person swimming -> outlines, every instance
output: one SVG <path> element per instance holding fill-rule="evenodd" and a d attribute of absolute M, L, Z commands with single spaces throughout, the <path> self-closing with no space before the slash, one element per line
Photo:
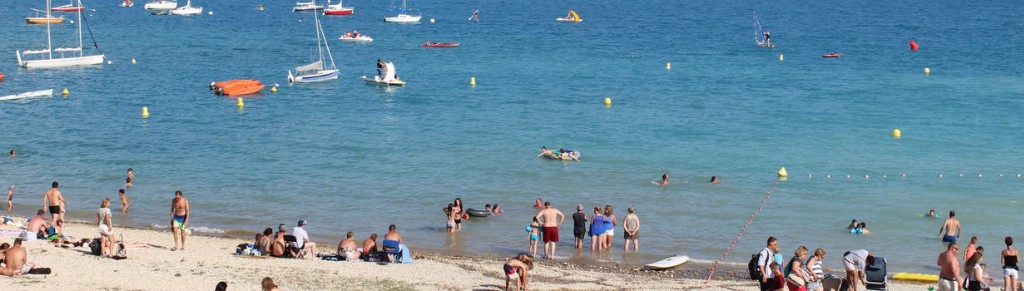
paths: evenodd
<path fill-rule="evenodd" d="M 656 184 L 661 185 L 667 185 L 671 182 L 669 182 L 669 177 L 667 173 L 665 173 L 662 175 L 662 179 Z"/>
<path fill-rule="evenodd" d="M 717 184 L 721 182 L 719 178 L 716 176 L 712 176 L 709 182 L 709 183 L 713 184 Z"/>

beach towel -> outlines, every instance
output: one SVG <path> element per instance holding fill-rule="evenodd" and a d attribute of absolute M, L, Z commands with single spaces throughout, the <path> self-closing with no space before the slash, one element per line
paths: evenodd
<path fill-rule="evenodd" d="M 404 244 L 400 244 L 399 248 L 402 255 L 400 262 L 404 264 L 412 264 L 411 253 L 407 246 L 403 243 Z"/>

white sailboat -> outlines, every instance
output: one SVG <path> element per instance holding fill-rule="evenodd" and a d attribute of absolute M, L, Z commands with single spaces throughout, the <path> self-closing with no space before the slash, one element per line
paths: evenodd
<path fill-rule="evenodd" d="M 399 9 L 397 9 L 398 14 L 394 16 L 384 18 L 384 22 L 407 23 L 415 23 L 420 21 L 422 17 L 421 15 L 413 15 L 409 14 L 411 10 L 407 6 L 406 0 L 402 0 L 402 7 Z"/>
<path fill-rule="evenodd" d="M 324 9 L 323 5 L 316 5 L 315 0 L 311 0 L 308 2 L 296 2 L 296 4 L 293 8 L 292 10 L 293 12 L 304 11 L 311 11 L 322 10 Z"/>
<path fill-rule="evenodd" d="M 178 7 L 170 11 L 170 14 L 175 15 L 189 16 L 196 15 L 201 15 L 204 7 L 195 7 L 191 6 L 190 0 L 188 0 L 185 6 Z"/>
<path fill-rule="evenodd" d="M 145 4 L 144 7 L 147 10 L 169 10 L 177 8 L 177 1 L 163 0 L 158 0 L 156 1 L 151 1 Z"/>
<path fill-rule="evenodd" d="M 101 64 L 104 59 L 104 54 L 90 55 L 85 55 L 83 51 L 82 42 L 82 12 L 78 10 L 78 20 L 76 24 L 78 29 L 78 46 L 70 48 L 53 48 L 51 38 L 51 25 L 47 23 L 47 45 L 46 49 L 16 51 L 18 65 L 27 68 L 53 68 Z M 23 55 L 39 55 L 39 59 L 29 60 L 23 59 Z M 47 11 L 50 7 L 50 0 L 47 0 Z M 82 6 L 80 0 L 78 0 L 78 6 Z M 96 47 L 94 40 L 94 47 Z"/>
<path fill-rule="evenodd" d="M 316 26 L 316 33 L 318 48 L 319 60 L 310 64 L 300 66 L 295 68 L 295 76 L 290 70 L 288 73 L 288 81 L 292 83 L 298 83 L 319 82 L 337 79 L 340 73 L 336 68 L 328 43 L 327 39 L 325 35 L 316 13 L 313 13 Z M 330 63 L 328 67 L 324 59 L 325 51 Z"/>

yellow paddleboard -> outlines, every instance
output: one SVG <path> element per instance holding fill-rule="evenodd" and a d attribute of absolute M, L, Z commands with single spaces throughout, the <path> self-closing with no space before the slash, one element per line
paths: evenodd
<path fill-rule="evenodd" d="M 935 274 L 911 273 L 900 272 L 902 273 L 897 273 L 892 276 L 893 280 L 912 281 L 930 283 L 937 283 L 939 279 L 939 276 Z"/>

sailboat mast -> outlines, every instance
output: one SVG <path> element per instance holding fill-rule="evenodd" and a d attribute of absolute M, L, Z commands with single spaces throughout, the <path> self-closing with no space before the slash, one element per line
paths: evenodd
<path fill-rule="evenodd" d="M 335 63 L 333 59 L 333 55 L 330 50 L 328 41 L 320 23 L 317 24 L 318 36 L 318 47 L 321 39 L 323 40 L 324 47 L 326 48 L 327 54 L 331 62 L 330 70 L 331 69 L 336 69 L 336 67 Z M 323 60 L 322 57 L 321 60 Z"/>
<path fill-rule="evenodd" d="M 51 28 L 51 17 L 52 17 L 50 12 L 51 8 L 51 0 L 47 0 L 46 3 L 46 12 L 47 34 L 47 50 L 48 56 L 51 60 L 53 58 L 52 53 L 51 34 L 50 30 Z"/>
<path fill-rule="evenodd" d="M 79 44 L 78 48 L 79 53 L 79 57 L 82 57 L 84 52 L 83 51 L 83 47 L 82 24 L 82 10 L 85 10 L 83 9 L 79 9 L 78 12 L 78 24 L 77 22 L 78 30 L 78 36 Z M 78 0 L 78 7 L 82 8 L 82 4 L 80 0 Z"/>
<path fill-rule="evenodd" d="M 323 47 L 321 43 L 322 42 L 321 37 L 321 26 L 319 22 L 317 14 L 318 12 L 314 10 L 314 14 L 316 29 L 316 34 L 318 46 L 318 51 L 321 63 L 321 69 L 322 71 L 324 67 L 323 62 L 324 59 L 323 54 Z"/>

